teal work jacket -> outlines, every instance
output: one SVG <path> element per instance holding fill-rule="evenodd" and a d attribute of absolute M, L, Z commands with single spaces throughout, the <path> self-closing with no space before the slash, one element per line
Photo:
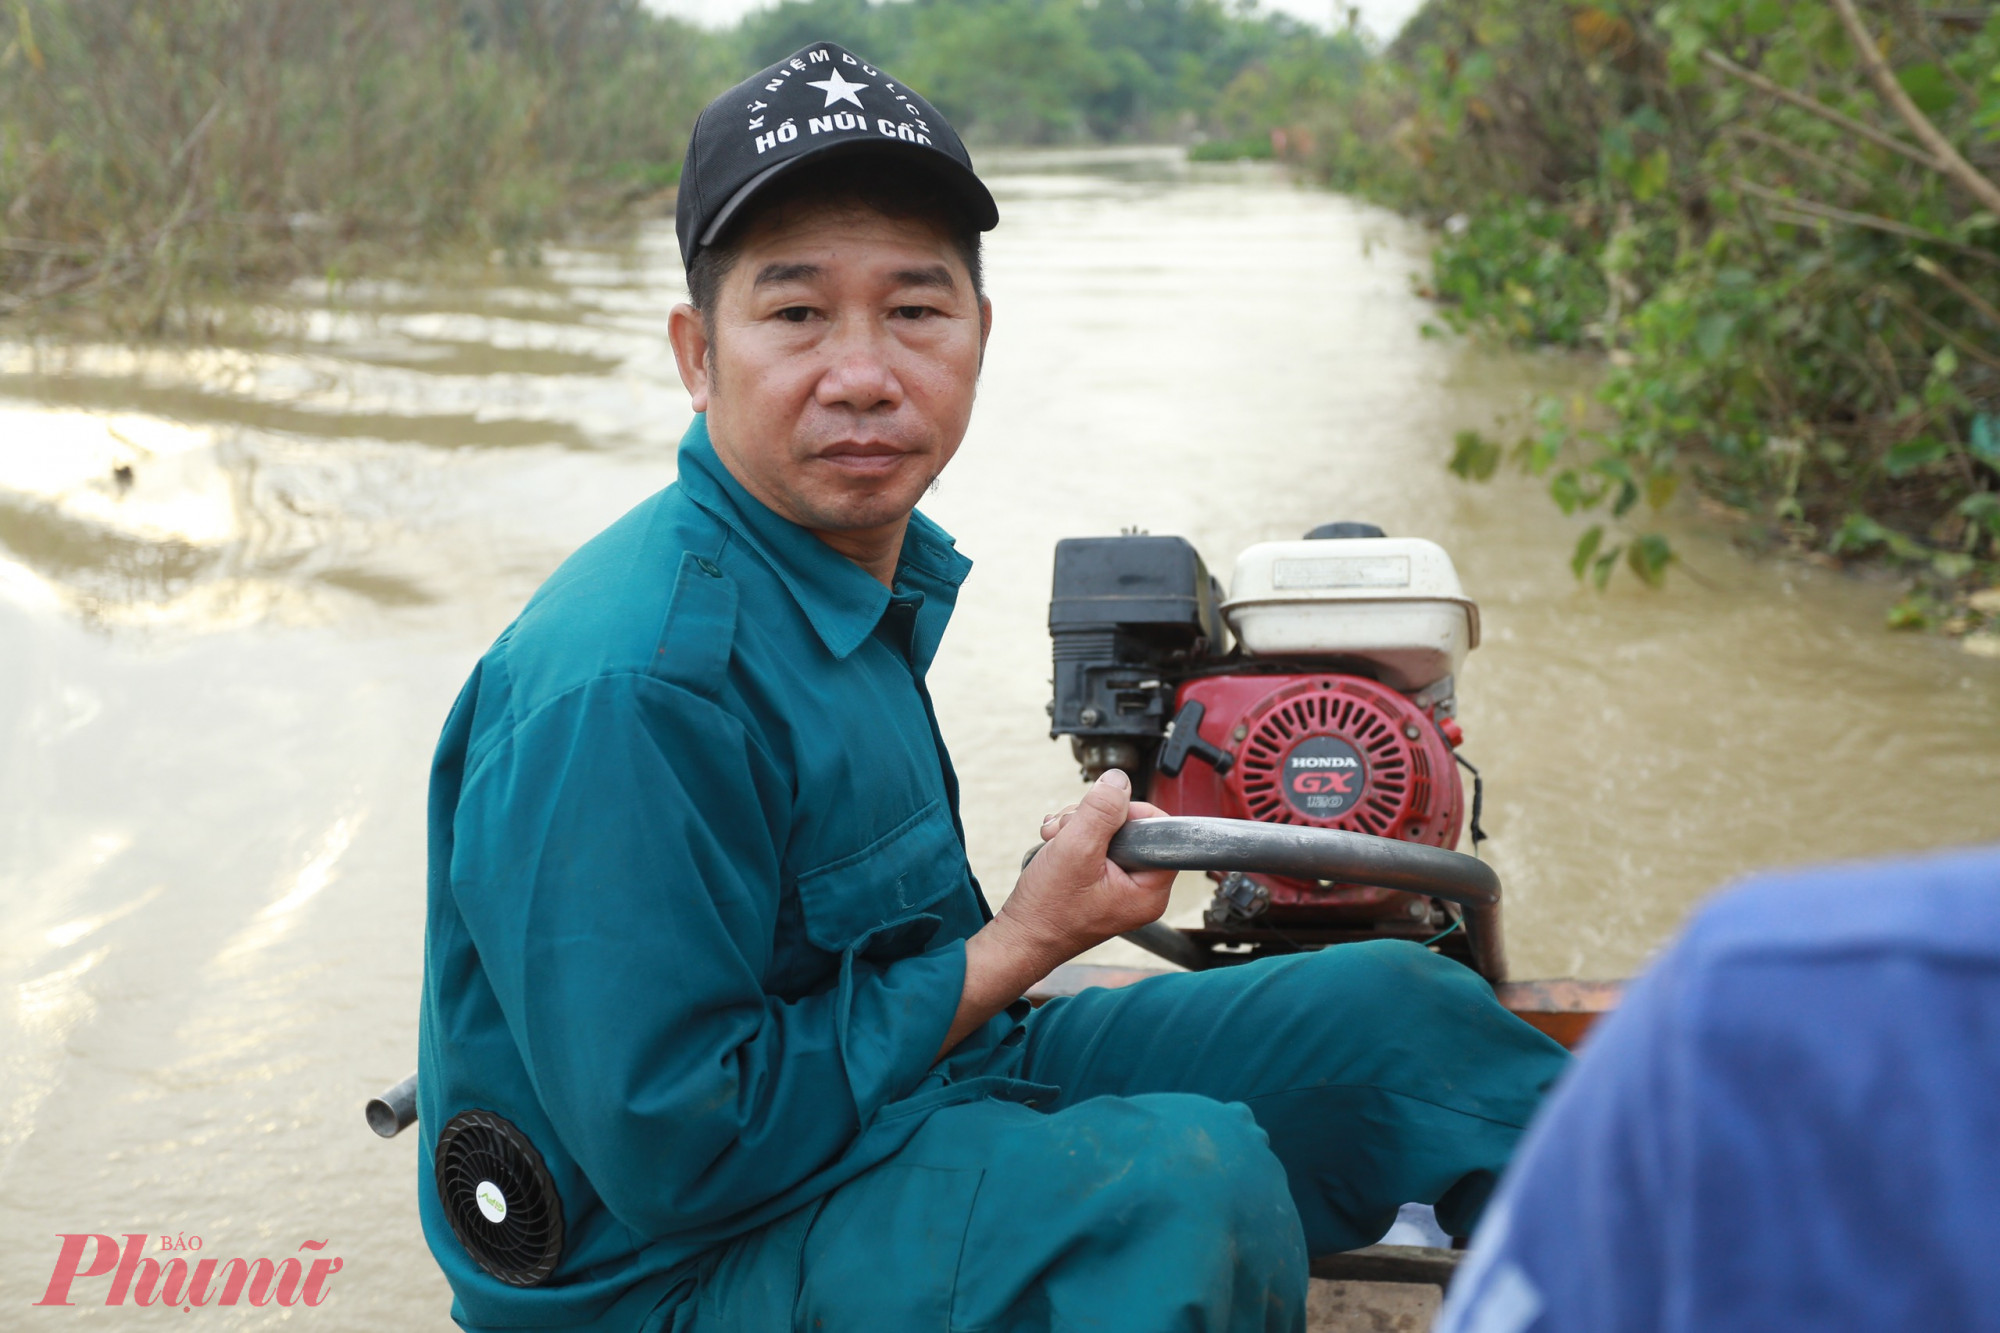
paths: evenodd
<path fill-rule="evenodd" d="M 966 859 L 954 777 L 923 680 L 970 564 L 922 514 L 912 516 L 892 589 L 750 496 L 721 465 L 698 416 L 681 443 L 678 477 L 564 562 L 478 663 L 446 722 L 431 777 L 427 930 L 419 1057 L 420 1212 L 427 1240 L 455 1291 L 454 1317 L 467 1328 L 648 1327 L 710 1248 L 812 1201 L 902 1147 L 932 1108 L 986 1096 L 1033 1098 L 1032 1085 L 976 1072 L 1016 1034 L 1021 1009 L 999 1016 L 933 1068 L 963 990 L 965 939 L 991 917 Z M 451 1233 L 432 1180 L 432 1146 L 452 1116 L 477 1107 L 510 1119 L 540 1151 L 562 1197 L 567 1242 L 547 1285 L 513 1288 L 481 1271 Z"/>

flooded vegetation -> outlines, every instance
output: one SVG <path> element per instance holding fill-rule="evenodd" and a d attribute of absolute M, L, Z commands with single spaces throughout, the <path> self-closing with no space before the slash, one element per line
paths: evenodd
<path fill-rule="evenodd" d="M 1541 481 L 1562 513 L 1593 513 L 1572 554 L 1579 579 L 1667 579 L 1676 547 L 1653 515 L 1691 484 L 1753 543 L 1834 563 L 1888 566 L 1905 580 L 1885 619 L 1895 627 L 1975 636 L 1975 648 L 2000 653 L 2000 589 L 2000 541 L 2000 157 L 1993 131 L 2000 114 L 2000 20 L 1991 9 L 1731 0 L 1665 5 L 1636 0 L 1557 6 L 1530 0 L 1430 0 L 1383 56 L 1298 110 L 1290 153 L 1327 182 L 1446 224 L 1429 283 L 1444 322 L 1518 344 L 1597 349 L 1611 364 L 1588 405 L 1549 398 L 1503 433 L 1464 436 L 1453 464 L 1466 476 L 1489 476 L 1506 458 Z"/>
<path fill-rule="evenodd" d="M 724 75 L 724 52 L 710 35 L 616 0 L 521 4 L 482 0 L 442 8 L 412 0 L 377 0 L 355 5 L 205 3 L 169 8 L 97 0 L 63 3 L 24 0 L 0 18 L 0 317 L 79 320 L 129 332 L 203 335 L 238 286 L 310 275 L 326 280 L 444 255 L 497 251 L 519 262 L 557 230 L 612 217 L 620 204 L 672 184 L 692 119 Z"/>
<path fill-rule="evenodd" d="M 210 0 L 174 8 L 119 0 L 23 0 L 0 9 L 0 318 L 106 326 L 123 334 L 204 336 L 233 316 L 236 289 L 306 277 L 329 283 L 475 259 L 532 267 L 541 244 L 585 230 L 619 230 L 673 188 L 696 113 L 723 87 L 813 41 L 833 39 L 901 71 L 976 142 L 1175 141 L 1219 132 L 1258 146 L 1279 107 L 1354 70 L 1364 53 L 1355 34 L 1324 35 L 1285 16 L 1227 9 L 1216 0 L 1011 0 L 871 7 L 860 0 L 796 0 L 754 12 L 727 31 L 695 27 L 630 0 L 373 0 L 334 6 L 303 0 Z"/>

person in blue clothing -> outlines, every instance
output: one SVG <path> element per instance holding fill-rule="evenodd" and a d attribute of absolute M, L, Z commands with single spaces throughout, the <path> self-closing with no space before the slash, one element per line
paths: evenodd
<path fill-rule="evenodd" d="M 479 662 L 448 718 L 433 767 L 426 961 L 420 1031 L 420 1216 L 466 1329 L 751 1330 L 1299 1330 L 1310 1255 L 1370 1244 L 1414 1201 L 1466 1233 L 1565 1053 L 1505 1011 L 1473 973 L 1409 943 L 1368 944 L 1083 994 L 1030 1012 L 1021 995 L 1052 967 L 1163 912 L 1170 876 L 1122 871 L 1105 858 L 1111 834 L 1149 812 L 1114 771 L 1041 829 L 1046 843 L 995 913 L 968 868 L 952 767 L 924 681 L 970 562 L 913 505 L 950 461 L 966 429 L 991 319 L 978 246 L 998 212 L 946 121 L 916 93 L 839 46 L 818 42 L 716 99 L 691 136 L 677 219 L 692 300 L 671 313 L 671 342 L 697 414 L 680 445 L 678 478 L 565 561 Z M 559 1198 L 560 1250 L 539 1268 L 474 1257 L 451 1223 L 475 1202 L 494 1227 L 528 1207 L 503 1180 L 434 1172 L 448 1127 L 476 1114 L 505 1121 L 531 1147 Z"/>
<path fill-rule="evenodd" d="M 1787 873 L 1756 881 L 1708 906 L 1598 1031 L 1539 1119 L 1481 1228 L 1437 1326 L 1439 1333 L 1880 1333 L 1889 1330 L 2000 1330 L 2000 933 L 2000 847 L 1907 860 Z"/>

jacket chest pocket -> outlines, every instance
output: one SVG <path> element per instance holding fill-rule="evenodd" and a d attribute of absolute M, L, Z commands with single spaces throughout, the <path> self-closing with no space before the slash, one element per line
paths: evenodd
<path fill-rule="evenodd" d="M 934 800 L 863 848 L 800 874 L 797 885 L 806 937 L 815 947 L 834 954 L 857 948 L 869 955 L 901 956 L 920 951 L 941 922 L 938 916 L 925 913 L 965 883 L 964 853 L 944 803 Z"/>

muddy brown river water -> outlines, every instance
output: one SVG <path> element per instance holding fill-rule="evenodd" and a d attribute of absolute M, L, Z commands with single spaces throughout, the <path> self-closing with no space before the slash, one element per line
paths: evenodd
<path fill-rule="evenodd" d="M 311 1238 L 345 1261 L 325 1306 L 288 1312 L 311 1329 L 449 1328 L 448 1296 L 416 1229 L 414 1134 L 384 1144 L 363 1128 L 360 1102 L 413 1067 L 423 908 L 423 794 L 429 750 L 474 658 L 565 553 L 673 476 L 674 445 L 690 414 L 664 343 L 666 310 L 683 294 L 669 222 L 624 247 L 551 251 L 541 272 L 459 287 L 349 286 L 332 306 L 298 295 L 299 338 L 252 348 L 0 343 L 0 1311 L 8 1329 L 137 1315 L 35 1309 L 64 1232 L 202 1236 L 205 1254 L 286 1257 Z M 1578 382 L 1577 368 L 1420 337 L 1422 234 L 1377 210 L 1237 167 L 1191 171 L 1164 153 L 993 158 L 1005 222 L 989 243 L 996 327 L 970 438 L 927 506 L 977 562 L 932 681 L 961 775 L 972 861 L 996 898 L 1043 814 L 1078 790 L 1067 747 L 1046 738 L 1046 599 L 1054 540 L 1133 527 L 1190 537 L 1222 572 L 1243 545 L 1350 518 L 1444 543 L 1484 612 L 1486 639 L 1460 678 L 1467 754 L 1487 772 L 1488 850 L 1507 883 L 1509 942 L 1517 976 L 1623 976 L 1642 964 L 1706 892 L 1752 869 L 2000 838 L 2000 663 L 1880 628 L 1891 589 L 1808 566 L 1751 560 L 1689 520 L 1676 533 L 1701 581 L 1581 592 L 1565 565 L 1578 528 L 1520 478 L 1468 487 L 1443 469 L 1452 431 L 1515 409 L 1533 389 Z M 244 1307 L 200 1312 L 215 1327 L 273 1317 Z M 1192 919 L 1203 891 L 1188 883 L 1173 911 Z"/>

